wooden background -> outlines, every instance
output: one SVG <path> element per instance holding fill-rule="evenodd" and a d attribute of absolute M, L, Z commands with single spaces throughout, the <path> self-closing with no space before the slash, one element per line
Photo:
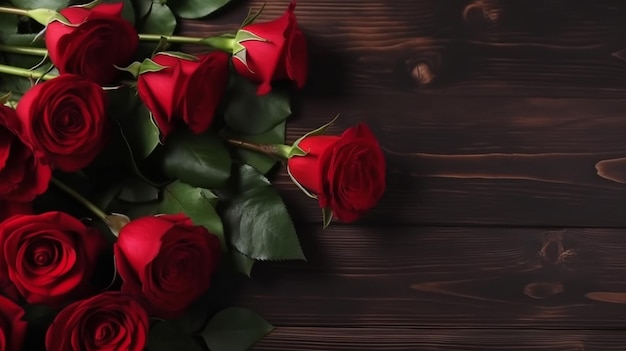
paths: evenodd
<path fill-rule="evenodd" d="M 366 121 L 380 140 L 388 161 L 388 191 L 378 207 L 356 225 L 333 224 L 328 230 L 321 230 L 318 204 L 302 195 L 283 173 L 275 180 L 293 212 L 308 261 L 258 265 L 233 302 L 256 310 L 278 328 L 254 349 L 259 350 L 527 350 L 626 350 L 626 139 L 626 50 L 626 0 L 299 0 L 296 13 L 310 47 L 311 66 L 308 87 L 298 96 L 298 112 L 288 125 L 290 141 L 341 112 L 342 116 L 331 132 L 339 132 L 358 121 Z M 183 34 L 208 35 L 230 30 L 240 24 L 249 6 L 259 6 L 261 1 L 242 1 L 216 17 L 183 23 Z M 288 7 L 286 0 L 269 0 L 261 21 L 276 18 Z"/>

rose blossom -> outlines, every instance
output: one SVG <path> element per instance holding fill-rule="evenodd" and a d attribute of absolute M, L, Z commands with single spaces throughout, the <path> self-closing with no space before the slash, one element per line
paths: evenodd
<path fill-rule="evenodd" d="M 51 170 L 49 166 L 43 163 L 35 157 L 30 147 L 26 145 L 20 135 L 19 119 L 14 110 L 8 107 L 0 105 L 0 200 L 4 200 L 12 202 L 25 202 L 32 201 L 36 196 L 41 194 L 46 191 L 51 177 Z M 0 213 L 5 212 L 13 212 L 10 210 L 4 210 L 0 209 Z"/>
<path fill-rule="evenodd" d="M 71 297 L 78 296 L 86 290 L 99 254 L 107 244 L 97 229 L 87 227 L 77 219 L 61 212 L 48 212 L 37 215 L 14 215 L 0 224 L 0 286 L 12 297 L 16 298 L 18 294 L 22 295 L 29 304 L 45 304 L 54 306 Z"/>
<path fill-rule="evenodd" d="M 385 160 L 377 140 L 368 127 L 364 124 L 360 124 L 347 130 L 339 136 L 332 136 L 322 135 L 305 137 L 298 145 L 303 151 L 308 153 L 304 156 L 294 156 L 288 160 L 288 171 L 297 182 L 309 191 L 317 195 L 320 207 L 332 209 L 334 216 L 342 222 L 351 222 L 357 219 L 366 211 L 375 205 L 385 191 Z"/>
<path fill-rule="evenodd" d="M 76 171 L 88 165 L 99 153 L 106 146 L 108 121 L 105 114 L 105 96 L 101 87 L 77 75 L 66 74 L 36 85 L 26 92 L 18 104 L 17 113 L 21 121 L 24 136 L 34 149 L 36 156 L 48 160 L 54 168 L 67 172 Z"/>
<path fill-rule="evenodd" d="M 143 307 L 129 297 L 116 292 L 105 292 L 88 299 L 77 301 L 64 308 L 56 317 L 46 333 L 45 345 L 47 351 L 76 351 L 80 350 L 89 351 L 143 351 L 148 337 L 149 323 L 148 317 Z"/>
<path fill-rule="evenodd" d="M 179 120 L 185 123 L 193 133 L 199 134 L 207 130 L 212 123 L 215 111 L 221 100 L 227 87 L 229 74 L 229 56 L 222 52 L 213 52 L 208 54 L 200 55 L 196 61 L 172 56 L 166 53 L 158 53 L 151 60 L 166 68 L 156 72 L 147 72 L 139 75 L 137 87 L 140 98 L 152 113 L 155 121 L 164 137 L 168 135 L 174 127 L 175 120 Z"/>
<path fill-rule="evenodd" d="M 53 21 L 47 26 L 45 40 L 51 60 L 61 74 L 68 73 L 80 75 L 101 85 L 109 84 L 115 81 L 121 72 L 114 66 L 123 67 L 129 64 L 132 60 L 138 45 L 138 36 L 132 24 L 121 17 L 123 2 L 109 4 L 100 4 L 91 9 L 80 7 L 67 7 L 59 12 L 71 23 L 77 26 L 69 26 L 57 21 Z"/>
<path fill-rule="evenodd" d="M 179 317 L 198 298 L 208 290 L 211 277 L 218 265 L 221 250 L 219 239 L 201 226 L 194 226 L 189 218 L 181 214 L 179 215 L 162 215 L 135 219 L 121 229 L 118 239 L 114 247 L 116 266 L 123 281 L 122 292 L 130 294 L 145 306 L 151 316 L 169 319 Z"/>
<path fill-rule="evenodd" d="M 306 42 L 302 31 L 298 28 L 295 13 L 295 2 L 292 2 L 285 13 L 279 18 L 274 21 L 250 24 L 240 29 L 237 37 L 242 38 L 237 42 L 232 61 L 234 67 L 238 74 L 261 84 L 258 88 L 257 93 L 263 96 L 271 91 L 271 80 L 291 79 L 299 88 L 303 87 L 306 81 L 308 72 L 308 62 Z M 251 39 L 250 34 L 259 38 L 260 39 Z"/>
<path fill-rule="evenodd" d="M 23 320 L 24 312 L 22 308 L 6 297 L 0 295 L 0 350 L 7 351 L 21 351 L 27 328 L 27 323 Z"/>

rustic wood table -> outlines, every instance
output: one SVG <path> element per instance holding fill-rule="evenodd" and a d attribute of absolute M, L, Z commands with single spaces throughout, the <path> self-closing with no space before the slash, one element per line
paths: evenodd
<path fill-rule="evenodd" d="M 318 204 L 302 195 L 283 172 L 275 179 L 293 213 L 308 261 L 260 264 L 232 302 L 256 310 L 277 327 L 255 350 L 572 350 L 626 350 L 626 247 L 626 50 L 626 0 L 580 0 L 299 0 L 296 13 L 310 45 L 310 81 L 296 102 L 296 112 L 288 125 L 289 141 L 341 114 L 332 132 L 338 132 L 363 119 L 379 137 L 388 161 L 388 191 L 378 207 L 356 225 L 335 224 L 322 231 Z M 244 18 L 248 7 L 261 5 L 261 1 L 244 1 L 216 18 L 184 22 L 183 34 L 208 34 L 233 28 Z M 287 8 L 287 0 L 269 0 L 261 21 L 277 17 Z"/>

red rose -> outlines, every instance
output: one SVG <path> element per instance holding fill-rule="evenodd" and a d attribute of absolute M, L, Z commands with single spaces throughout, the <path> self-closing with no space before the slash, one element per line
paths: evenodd
<path fill-rule="evenodd" d="M 105 96 L 101 87 L 94 83 L 86 80 L 80 76 L 66 74 L 37 85 L 27 91 L 18 104 L 17 113 L 21 121 L 24 135 L 35 151 L 36 156 L 50 161 L 53 167 L 68 172 L 76 171 L 88 165 L 106 145 L 107 120 L 105 113 Z"/>
<path fill-rule="evenodd" d="M 78 220 L 64 213 L 58 212 L 48 212 L 40 215 L 16 215 L 0 223 L 0 286 L 12 297 L 17 298 L 18 292 L 30 304 L 44 304 L 55 306 L 71 297 L 78 296 L 86 290 L 99 254 L 106 244 L 101 234 L 94 228 L 88 228 Z"/>
<path fill-rule="evenodd" d="M 271 92 L 270 82 L 274 80 L 289 79 L 296 82 L 299 88 L 303 87 L 307 78 L 308 62 L 306 42 L 302 31 L 298 28 L 295 13 L 294 15 L 295 2 L 292 2 L 284 15 L 274 21 L 259 23 L 254 23 L 243 27 L 237 34 L 235 48 L 233 52 L 233 64 L 237 73 L 253 81 L 261 83 L 257 91 L 260 96 Z"/>
<path fill-rule="evenodd" d="M 200 226 L 194 226 L 189 218 L 184 215 L 162 215 L 153 217 L 143 217 L 132 221 L 121 229 L 117 242 L 114 247 L 116 265 L 123 282 L 122 291 L 134 297 L 145 306 L 151 316 L 166 318 L 178 318 L 198 298 L 207 291 L 210 285 L 210 278 L 216 270 L 220 256 L 220 243 L 218 238 Z"/>
<path fill-rule="evenodd" d="M 49 166 L 42 163 L 39 159 L 35 158 L 33 152 L 30 147 L 26 145 L 20 137 L 19 130 L 19 120 L 14 110 L 6 106 L 0 105 L 0 199 L 4 199 L 12 202 L 25 202 L 32 201 L 36 196 L 41 194 L 46 191 L 51 177 L 51 170 Z M 0 213 L 5 212 L 4 210 L 0 209 Z"/>
<path fill-rule="evenodd" d="M 24 312 L 22 308 L 6 297 L 0 295 L 0 350 L 7 351 L 21 351 L 28 324 L 22 319 L 24 316 Z"/>
<path fill-rule="evenodd" d="M 198 56 L 197 61 L 172 56 L 166 53 L 158 53 L 152 58 L 157 64 L 167 67 L 157 72 L 147 72 L 139 75 L 137 86 L 140 98 L 152 113 L 156 123 L 164 137 L 174 128 L 174 119 L 182 120 L 187 125 L 191 131 L 198 134 L 207 130 L 212 123 L 215 111 L 223 96 L 228 83 L 229 69 L 229 56 L 222 52 L 213 52 L 208 54 Z"/>
<path fill-rule="evenodd" d="M 298 146 L 308 154 L 304 156 L 294 156 L 288 160 L 288 170 L 292 177 L 303 187 L 317 195 L 320 207 L 332 209 L 334 216 L 342 222 L 351 222 L 357 219 L 366 211 L 375 205 L 385 191 L 385 177 L 386 171 L 385 160 L 377 140 L 368 127 L 362 123 L 347 130 L 339 136 L 331 136 L 321 135 L 308 137 L 301 141 Z"/>
<path fill-rule="evenodd" d="M 77 301 L 66 307 L 55 317 L 46 334 L 45 344 L 47 351 L 132 351 L 143 351 L 148 337 L 149 320 L 145 310 L 136 302 L 129 297 L 116 292 L 105 292 L 85 300 Z"/>
<path fill-rule="evenodd" d="M 47 26 L 45 40 L 51 61 L 59 70 L 61 74 L 68 73 L 80 75 L 87 79 L 102 85 L 109 84 L 115 81 L 120 72 L 115 66 L 124 67 L 131 63 L 138 45 L 138 36 L 132 24 L 121 17 L 123 2 L 111 4 L 100 4 L 91 9 L 80 7 L 69 7 L 59 11 L 69 22 L 77 26 L 68 26 L 56 20 Z"/>

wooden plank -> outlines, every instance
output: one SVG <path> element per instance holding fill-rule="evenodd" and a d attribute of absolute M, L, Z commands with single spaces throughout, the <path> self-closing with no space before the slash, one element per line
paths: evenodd
<path fill-rule="evenodd" d="M 418 97 L 410 95 L 368 96 L 332 99 L 314 98 L 303 100 L 299 106 L 300 114 L 288 122 L 288 137 L 291 141 L 326 122 L 338 112 L 342 115 L 329 133 L 340 133 L 343 129 L 360 121 L 365 121 L 372 127 L 385 152 L 388 165 L 388 180 L 387 193 L 377 207 L 362 219 L 363 224 L 386 223 L 440 225 L 492 225 L 614 227 L 626 225 L 626 135 L 625 122 L 626 100 L 576 99 L 472 98 Z M 318 223 L 321 219 L 321 213 L 316 202 L 301 194 L 284 171 L 274 179 L 297 221 Z"/>
<path fill-rule="evenodd" d="M 234 298 L 233 304 L 249 307 L 263 315 L 269 322 L 279 326 L 313 326 L 427 328 L 498 328 L 613 329 L 626 327 L 626 232 L 615 229 L 551 229 L 487 228 L 357 227 L 337 226 L 324 230 L 309 225 L 298 228 L 308 262 L 263 263 L 254 268 L 252 279 L 244 282 L 240 294 Z"/>
<path fill-rule="evenodd" d="M 622 97 L 626 86 L 626 54 L 612 55 L 626 48 L 626 2 L 614 0 L 580 1 L 506 0 L 401 0 L 390 2 L 374 0 L 345 0 L 340 5 L 331 0 L 299 0 L 296 13 L 310 44 L 311 78 L 306 91 L 314 95 L 355 94 L 363 93 L 392 94 L 400 92 L 413 92 L 462 96 L 473 95 L 607 97 Z M 248 7 L 258 7 L 264 1 L 254 0 L 221 13 L 219 17 L 196 21 L 184 21 L 181 28 L 182 34 L 207 35 L 234 30 L 243 19 Z M 279 0 L 268 3 L 260 20 L 269 20 L 281 15 L 289 1 Z"/>
<path fill-rule="evenodd" d="M 258 351 L 300 350 L 305 351 L 339 350 L 344 351 L 381 350 L 398 351 L 402 350 L 441 351 L 483 351 L 488 350 L 519 351 L 623 351 L 626 335 L 620 331 L 562 331 L 540 330 L 460 330 L 438 329 L 422 330 L 366 328 L 321 328 L 305 327 L 299 328 L 279 327 L 252 349 Z"/>

